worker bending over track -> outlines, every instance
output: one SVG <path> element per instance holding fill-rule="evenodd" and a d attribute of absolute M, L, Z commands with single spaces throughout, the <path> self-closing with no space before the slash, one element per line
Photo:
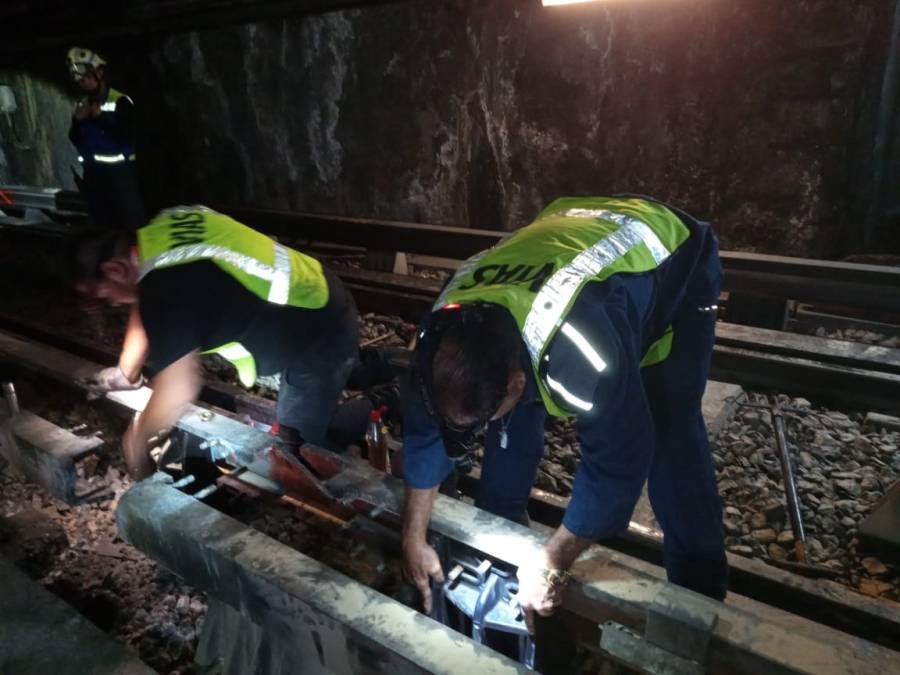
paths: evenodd
<path fill-rule="evenodd" d="M 166 209 L 138 231 L 136 251 L 125 237 L 108 238 L 80 247 L 80 266 L 87 275 L 79 283 L 79 291 L 115 305 L 133 305 L 119 366 L 101 371 L 95 384 L 103 390 L 135 388 L 141 385 L 141 369 L 147 359 L 159 370 L 152 382 L 153 393 L 144 412 L 131 425 L 122 440 L 128 470 L 135 479 L 144 478 L 155 470 L 147 442 L 174 424 L 202 387 L 198 354 L 215 352 L 236 366 L 241 383 L 252 387 L 258 374 L 282 373 L 277 406 L 280 434 L 288 445 L 297 447 L 305 441 L 326 446 L 325 434 L 358 351 L 358 322 L 355 304 L 340 281 L 316 260 L 287 247 L 230 218 L 200 205 Z"/>
<path fill-rule="evenodd" d="M 721 274 L 717 243 L 709 225 L 651 199 L 626 197 L 558 198 L 529 225 L 494 247 L 468 259 L 450 280 L 420 330 L 415 360 L 420 398 L 407 406 L 404 419 L 404 472 L 407 485 L 403 545 L 406 573 L 422 592 L 427 612 L 431 608 L 430 581 L 444 578 L 438 557 L 425 538 L 438 487 L 453 470 L 454 458 L 470 453 L 474 435 L 485 428 L 485 450 L 476 505 L 508 519 L 522 520 L 543 450 L 546 415 L 576 418 L 582 456 L 563 523 L 547 542 L 541 558 L 519 570 L 519 600 L 531 629 L 534 611 L 545 616 L 559 603 L 568 568 L 591 542 L 624 532 L 646 479 L 653 508 L 663 531 L 665 563 L 670 581 L 720 600 L 725 597 L 727 577 L 721 509 L 701 405 L 710 363 Z"/>

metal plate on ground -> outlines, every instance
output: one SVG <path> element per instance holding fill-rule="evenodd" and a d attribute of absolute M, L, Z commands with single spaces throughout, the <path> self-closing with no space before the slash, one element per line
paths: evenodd
<path fill-rule="evenodd" d="M 861 541 L 867 548 L 896 563 L 900 561 L 900 480 L 889 488 L 868 517 L 860 523 L 858 533 Z"/>

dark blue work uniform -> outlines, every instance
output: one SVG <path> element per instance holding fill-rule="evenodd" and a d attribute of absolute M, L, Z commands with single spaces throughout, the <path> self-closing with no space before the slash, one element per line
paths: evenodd
<path fill-rule="evenodd" d="M 566 528 L 579 537 L 602 540 L 625 531 L 646 479 L 653 509 L 664 533 L 665 562 L 669 581 L 715 598 L 725 597 L 727 577 L 721 506 L 701 404 L 707 380 L 714 339 L 715 312 L 721 277 L 717 243 L 710 227 L 673 208 L 692 233 L 689 239 L 655 271 L 633 274 L 616 273 L 604 281 L 586 284 L 566 318 L 602 353 L 609 366 L 600 374 L 588 367 L 583 354 L 568 340 L 554 339 L 548 347 L 552 376 L 594 403 L 590 412 L 577 415 L 577 430 L 583 457 L 575 476 L 572 497 L 563 521 Z M 522 519 L 544 447 L 544 425 L 547 415 L 531 371 L 529 367 L 526 393 L 508 417 L 488 424 L 477 506 L 512 520 Z M 445 454 L 439 428 L 418 403 L 409 404 L 404 421 L 404 472 L 407 483 L 414 488 L 431 489 L 451 473 L 454 464 Z M 663 362 L 640 369 L 641 357 L 669 324 L 674 331 L 671 353 Z M 507 431 L 507 448 L 499 446 L 502 425 Z"/>
<path fill-rule="evenodd" d="M 148 224 L 138 184 L 135 168 L 134 123 L 134 107 L 130 97 L 108 88 L 96 102 L 101 106 L 100 115 L 79 120 L 73 117 L 69 133 L 70 140 L 78 150 L 84 173 L 81 188 L 87 203 L 89 222 L 96 227 L 131 232 Z"/>

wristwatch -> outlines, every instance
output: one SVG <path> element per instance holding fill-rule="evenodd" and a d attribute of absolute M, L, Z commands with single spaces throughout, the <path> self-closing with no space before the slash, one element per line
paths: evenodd
<path fill-rule="evenodd" d="M 540 572 L 541 577 L 546 581 L 549 586 L 554 589 L 561 589 L 567 584 L 571 577 L 571 575 L 567 570 L 559 569 L 553 569 L 543 568 Z"/>

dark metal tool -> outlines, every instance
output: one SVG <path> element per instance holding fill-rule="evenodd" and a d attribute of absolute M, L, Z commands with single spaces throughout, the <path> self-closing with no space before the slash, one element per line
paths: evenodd
<path fill-rule="evenodd" d="M 776 403 L 771 410 L 772 420 L 784 484 L 789 518 L 794 538 L 794 550 L 797 561 L 803 564 L 807 563 L 806 540 L 799 499 L 786 437 L 783 413 L 781 406 Z"/>
<path fill-rule="evenodd" d="M 433 599 L 432 618 L 466 633 L 467 622 L 462 617 L 468 618 L 470 626 L 470 637 L 479 644 L 488 644 L 490 631 L 496 631 L 516 636 L 518 640 L 517 659 L 530 670 L 534 670 L 535 656 L 535 644 L 527 629 L 522 613 L 516 600 L 518 582 L 513 572 L 495 565 L 491 560 L 478 558 L 473 555 L 456 555 L 449 558 L 450 571 L 443 583 L 433 585 Z"/>
<path fill-rule="evenodd" d="M 784 419 L 784 411 L 804 415 L 809 411 L 783 406 L 777 401 L 773 404 L 769 404 L 768 399 L 762 396 L 763 404 L 757 403 L 740 402 L 740 406 L 765 410 L 770 413 L 785 491 L 787 506 L 787 513 L 794 538 L 794 549 L 797 562 L 805 565 L 807 561 L 806 539 L 801 510 L 801 504 L 794 476 L 786 434 Z"/>

